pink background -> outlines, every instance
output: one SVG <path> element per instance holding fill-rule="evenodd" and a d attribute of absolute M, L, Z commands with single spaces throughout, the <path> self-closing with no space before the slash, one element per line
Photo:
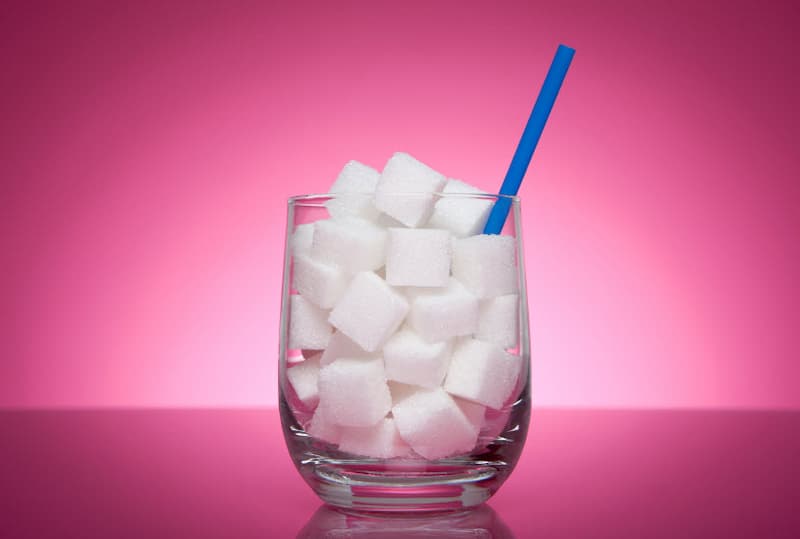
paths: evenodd
<path fill-rule="evenodd" d="M 618 407 L 800 407 L 798 340 L 800 193 L 798 182 L 799 9 L 791 3 L 686 2 L 682 5 L 551 1 L 508 3 L 351 3 L 218 6 L 193 2 L 7 4 L 0 20 L 0 164 L 0 406 L 243 406 L 276 404 L 278 314 L 286 196 L 325 190 L 345 161 L 355 158 L 379 168 L 393 151 L 407 151 L 443 172 L 491 190 L 498 186 L 558 42 L 578 50 L 522 191 L 532 323 L 534 396 L 538 405 Z"/>

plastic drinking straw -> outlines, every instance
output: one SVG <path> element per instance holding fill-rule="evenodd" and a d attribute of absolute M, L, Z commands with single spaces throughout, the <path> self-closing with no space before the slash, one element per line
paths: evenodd
<path fill-rule="evenodd" d="M 499 194 L 512 196 L 517 194 L 545 125 L 567 72 L 575 52 L 573 48 L 560 44 L 545 79 L 501 187 Z M 485 226 L 484 234 L 499 234 L 503 227 L 510 208 L 511 200 L 500 196 L 495 203 Z"/>

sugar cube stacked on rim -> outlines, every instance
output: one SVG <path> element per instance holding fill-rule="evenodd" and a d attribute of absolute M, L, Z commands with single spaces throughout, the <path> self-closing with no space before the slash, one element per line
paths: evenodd
<path fill-rule="evenodd" d="M 480 197 L 481 191 L 460 180 L 449 179 L 406 153 L 395 153 L 381 172 L 356 161 L 347 162 L 330 189 L 331 197 L 325 204 L 330 218 L 297 225 L 289 237 L 293 293 L 289 302 L 288 348 L 318 351 L 287 366 L 286 379 L 300 407 L 296 415 L 309 418 L 303 426 L 313 439 L 336 445 L 340 452 L 367 457 L 440 459 L 474 451 L 482 430 L 497 434 L 496 418 L 507 412 L 521 386 L 522 358 L 517 355 L 519 340 L 519 300 L 516 238 L 481 234 L 494 200 Z"/>
<path fill-rule="evenodd" d="M 346 164 L 331 187 L 329 193 L 339 195 L 328 200 L 325 204 L 331 216 L 336 217 L 350 216 L 361 217 L 368 220 L 376 220 L 381 214 L 374 204 L 371 195 L 374 191 L 380 178 L 380 173 L 375 169 L 357 161 L 352 160 Z"/>
<path fill-rule="evenodd" d="M 407 154 L 398 152 L 391 157 L 385 166 L 376 187 L 374 201 L 377 208 L 391 217 L 409 227 L 418 227 L 424 224 L 432 214 L 436 200 L 434 195 L 442 190 L 447 179 L 441 174 Z M 405 196 L 396 196 L 401 193 Z"/>

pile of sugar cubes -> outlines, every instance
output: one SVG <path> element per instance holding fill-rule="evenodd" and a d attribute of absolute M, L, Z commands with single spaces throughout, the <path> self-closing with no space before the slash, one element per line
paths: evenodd
<path fill-rule="evenodd" d="M 405 153 L 395 153 L 381 172 L 355 161 L 347 163 L 332 186 L 326 206 L 330 218 L 296 226 L 290 240 L 292 259 L 292 293 L 289 305 L 289 349 L 302 350 L 302 360 L 288 363 L 286 374 L 297 407 L 305 409 L 310 420 L 303 426 L 310 436 L 337 445 L 340 451 L 374 458 L 444 458 L 474 450 L 487 413 L 499 410 L 515 400 L 522 368 L 520 356 L 507 352 L 518 348 L 519 303 L 515 237 L 481 234 L 494 201 L 487 197 L 441 197 L 438 193 L 481 194 L 480 190 L 456 179 L 449 179 Z"/>

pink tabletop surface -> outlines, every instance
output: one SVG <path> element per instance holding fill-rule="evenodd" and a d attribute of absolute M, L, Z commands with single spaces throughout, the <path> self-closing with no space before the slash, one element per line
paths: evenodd
<path fill-rule="evenodd" d="M 269 409 L 207 410 L 161 410 L 11 411 L 0 413 L 0 537 L 517 537 L 800 537 L 800 517 L 796 505 L 800 495 L 800 412 L 635 411 L 535 410 L 528 442 L 518 468 L 488 505 L 470 513 L 425 517 L 383 519 L 343 515 L 322 505 L 296 472 L 283 445 L 277 411 Z"/>

